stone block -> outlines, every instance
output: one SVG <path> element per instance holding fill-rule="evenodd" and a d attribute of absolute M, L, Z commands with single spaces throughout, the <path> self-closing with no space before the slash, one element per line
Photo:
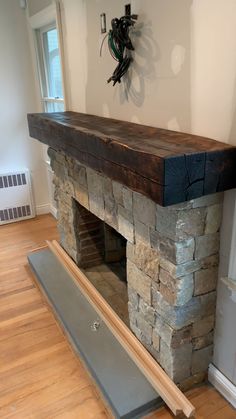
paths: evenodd
<path fill-rule="evenodd" d="M 89 194 L 95 195 L 98 196 L 103 197 L 103 176 L 102 176 L 92 169 L 88 168 L 87 169 L 87 181 Z"/>
<path fill-rule="evenodd" d="M 198 298 L 200 301 L 202 314 L 202 318 L 210 315 L 215 314 L 216 304 L 216 291 L 213 291 L 207 294 L 203 295 L 202 295 L 198 297 L 194 297 L 194 298 Z"/>
<path fill-rule="evenodd" d="M 177 279 L 173 278 L 167 271 L 160 269 L 160 273 L 159 277 L 160 281 L 160 291 L 162 295 L 165 299 L 167 301 L 175 306 L 180 306 L 184 305 L 192 298 L 194 289 L 193 274 L 186 275 Z"/>
<path fill-rule="evenodd" d="M 58 202 L 58 215 L 57 213 L 58 219 L 58 224 L 66 230 L 70 230 L 74 220 L 74 216 L 72 210 L 72 202 L 70 199 L 70 203 L 71 207 L 62 199 L 61 198 Z"/>
<path fill-rule="evenodd" d="M 158 363 L 160 363 L 160 352 L 158 350 L 154 348 L 153 343 L 150 345 L 143 343 L 144 346 L 147 350 Z"/>
<path fill-rule="evenodd" d="M 121 235 L 126 238 L 128 242 L 133 243 L 134 241 L 134 228 L 132 214 L 125 208 L 119 205 L 118 206 L 118 230 Z"/>
<path fill-rule="evenodd" d="M 133 202 L 134 218 L 139 221 L 146 225 L 154 228 L 155 227 L 156 215 L 156 204 L 152 201 L 144 196 L 134 191 L 133 196 Z"/>
<path fill-rule="evenodd" d="M 105 211 L 104 204 L 103 195 L 93 195 L 93 194 L 89 192 L 89 207 L 91 212 L 99 218 L 99 219 L 104 220 Z"/>
<path fill-rule="evenodd" d="M 163 320 L 171 326 L 174 330 L 179 330 L 203 318 L 211 315 L 215 313 L 216 293 L 212 292 L 208 294 L 202 296 L 194 297 L 183 306 L 174 306 L 166 301 L 162 295 L 159 291 L 155 291 L 152 295 L 152 305 L 155 310 L 159 316 L 163 317 Z"/>
<path fill-rule="evenodd" d="M 51 162 L 55 160 L 56 159 L 57 151 L 53 149 L 50 147 L 48 147 L 47 152 L 47 154 Z"/>
<path fill-rule="evenodd" d="M 200 295 L 208 293 L 216 289 L 216 287 L 218 276 L 218 268 L 214 267 L 212 268 L 200 270 L 194 273 L 194 295 Z"/>
<path fill-rule="evenodd" d="M 66 156 L 61 152 L 56 151 L 49 147 L 47 153 L 50 159 L 50 163 L 53 170 L 54 170 L 52 166 L 55 161 L 62 166 L 64 166 L 66 163 Z"/>
<path fill-rule="evenodd" d="M 161 365 L 170 377 L 172 379 L 177 383 L 182 381 L 191 375 L 192 345 L 189 343 L 181 346 L 181 347 L 174 349 L 168 347 L 161 338 L 160 349 L 160 363 Z"/>
<path fill-rule="evenodd" d="M 134 222 L 133 215 L 132 211 L 127 210 L 126 208 L 120 205 L 118 205 L 118 216 L 121 216 L 127 220 L 131 223 L 133 224 Z"/>
<path fill-rule="evenodd" d="M 209 346 L 204 348 L 196 351 L 193 351 L 192 360 L 192 374 L 197 374 L 195 373 L 203 372 L 207 371 L 209 365 L 212 359 L 213 351 L 213 345 L 211 345 Z"/>
<path fill-rule="evenodd" d="M 141 333 L 140 340 L 141 338 L 141 341 L 148 345 L 151 345 L 152 343 L 152 333 L 153 329 L 151 325 L 146 321 L 141 312 L 137 312 L 136 316 L 137 326 Z"/>
<path fill-rule="evenodd" d="M 75 196 L 75 190 L 73 180 L 71 177 L 66 176 L 63 181 L 61 185 L 62 186 L 60 186 L 64 193 L 65 194 L 67 195 L 67 199 Z"/>
<path fill-rule="evenodd" d="M 75 159 L 73 167 L 73 174 L 75 185 L 78 184 L 82 186 L 87 189 L 87 178 L 86 167 L 82 165 L 77 161 Z"/>
<path fill-rule="evenodd" d="M 160 350 L 160 337 L 156 331 L 156 330 L 153 329 L 152 336 L 152 344 L 154 349 L 159 352 Z"/>
<path fill-rule="evenodd" d="M 199 260 L 201 270 L 202 269 L 207 269 L 213 267 L 218 267 L 219 263 L 219 253 L 209 256 L 206 257 Z"/>
<path fill-rule="evenodd" d="M 193 238 L 191 238 L 181 241 L 177 242 L 166 237 L 154 230 L 150 230 L 150 239 L 151 247 L 157 249 L 162 256 L 170 261 L 175 264 L 180 264 L 184 263 L 193 259 L 195 247 L 195 242 Z"/>
<path fill-rule="evenodd" d="M 165 208 L 158 205 L 155 207 L 157 208 L 156 223 L 156 230 L 159 234 L 163 236 L 173 240 L 178 240 L 178 237 L 176 229 L 177 229 L 177 223 L 179 215 L 179 211 L 175 210 L 169 210 L 169 207 L 165 207 Z"/>
<path fill-rule="evenodd" d="M 193 206 L 193 200 L 189 200 L 189 201 L 182 202 L 177 204 L 172 205 L 165 207 L 169 210 L 178 211 L 189 209 L 191 209 Z M 157 205 L 159 206 L 158 203 Z"/>
<path fill-rule="evenodd" d="M 207 208 L 206 224 L 205 227 L 205 234 L 212 234 L 218 232 L 220 228 L 222 216 L 222 204 L 214 204 L 216 205 L 212 205 Z"/>
<path fill-rule="evenodd" d="M 62 181 L 63 183 L 65 179 L 68 175 L 67 172 L 67 168 L 63 165 L 59 164 L 57 160 L 53 160 L 52 162 L 51 160 L 51 167 L 55 175 L 60 179 L 60 184 Z"/>
<path fill-rule="evenodd" d="M 200 269 L 201 265 L 199 261 L 197 260 L 189 261 L 179 265 L 176 265 L 166 259 L 165 260 L 162 256 L 160 259 L 160 267 L 167 271 L 173 277 L 178 278 L 182 276 L 185 276 L 194 272 Z"/>
<path fill-rule="evenodd" d="M 108 197 L 106 197 L 104 202 L 105 206 L 104 221 L 109 225 L 116 230 L 118 230 L 118 219 L 117 208 L 115 200 L 111 199 Z"/>
<path fill-rule="evenodd" d="M 179 241 L 184 240 L 190 237 L 200 236 L 204 234 L 205 224 L 205 220 L 206 212 L 205 208 L 189 209 L 178 211 L 169 210 L 168 208 L 157 206 L 157 210 L 156 229 L 159 233 L 166 237 L 175 241 Z"/>
<path fill-rule="evenodd" d="M 87 189 L 82 186 L 78 184 L 75 184 L 75 199 L 84 207 L 89 210 L 89 198 Z"/>
<path fill-rule="evenodd" d="M 180 264 L 193 260 L 193 258 L 195 247 L 195 242 L 193 238 L 189 238 L 189 239 L 175 243 L 174 248 L 175 252 L 175 256 L 173 259 L 174 263 L 179 264 Z"/>
<path fill-rule="evenodd" d="M 142 223 L 137 220 L 134 220 L 135 239 L 135 242 L 143 242 L 150 246 L 150 240 L 149 227 L 146 225 Z"/>
<path fill-rule="evenodd" d="M 128 295 L 128 299 L 129 301 L 132 305 L 134 309 L 138 311 L 139 303 L 140 296 L 138 295 L 136 290 L 135 290 L 130 286 L 127 287 Z"/>
<path fill-rule="evenodd" d="M 139 328 L 138 330 L 136 318 L 137 316 L 137 312 L 134 308 L 130 302 L 128 302 L 128 308 L 129 320 L 129 324 L 130 328 L 139 340 L 140 340 L 141 336 L 141 332 Z"/>
<path fill-rule="evenodd" d="M 119 205 L 124 206 L 123 197 L 123 186 L 119 183 L 115 181 L 112 181 L 113 194 L 115 199 L 115 200 Z"/>
<path fill-rule="evenodd" d="M 200 297 L 195 297 L 191 299 L 188 303 L 183 306 L 176 307 L 166 301 L 160 292 L 156 291 L 156 292 L 152 294 L 152 305 L 156 311 L 163 319 L 166 323 L 170 325 L 173 329 L 178 330 L 191 324 L 198 319 L 200 319 L 202 315 L 202 309 L 201 304 Z"/>
<path fill-rule="evenodd" d="M 207 374 L 206 372 L 202 372 L 200 373 L 199 373 L 192 375 L 186 379 L 182 381 L 181 382 L 178 386 L 181 390 L 182 392 L 186 392 L 186 391 L 203 382 L 207 379 Z"/>
<path fill-rule="evenodd" d="M 206 213 L 204 208 L 197 208 L 199 209 L 194 209 L 178 212 L 179 215 L 177 223 L 177 239 L 182 240 L 190 236 L 199 236 L 203 234 L 204 232 L 205 223 L 205 219 Z"/>
<path fill-rule="evenodd" d="M 133 192 L 129 189 L 125 187 L 124 186 L 122 190 L 123 198 L 123 204 L 126 209 L 131 212 L 133 211 Z"/>
<path fill-rule="evenodd" d="M 202 337 L 200 336 L 206 335 L 214 329 L 215 321 L 215 315 L 213 314 L 193 323 L 192 327 L 192 331 L 191 333 L 193 338 L 198 337 Z"/>
<path fill-rule="evenodd" d="M 139 270 L 134 263 L 129 260 L 127 260 L 127 278 L 128 286 L 135 290 L 150 306 L 151 303 L 151 278 L 144 273 Z"/>
<path fill-rule="evenodd" d="M 63 153 L 65 152 L 60 151 L 59 153 L 57 150 L 56 159 L 61 165 L 66 165 L 68 157 Z"/>
<path fill-rule="evenodd" d="M 114 200 L 113 190 L 112 183 L 112 182 L 110 178 L 104 177 L 102 178 L 103 182 L 103 186 L 104 200 L 106 196 L 107 195 L 112 196 Z"/>
<path fill-rule="evenodd" d="M 57 176 L 55 172 L 54 171 L 52 182 L 55 188 L 57 188 L 60 192 L 60 186 L 61 182 L 59 177 Z"/>
<path fill-rule="evenodd" d="M 160 289 L 160 283 L 158 282 L 152 281 L 151 286 L 151 300 L 152 304 L 151 304 L 153 308 L 153 301 L 154 303 L 157 299 L 156 293 L 158 293 L 159 295 Z"/>
<path fill-rule="evenodd" d="M 213 342 L 214 334 L 212 330 L 211 332 L 206 335 L 197 337 L 192 339 L 193 348 L 194 350 L 198 350 L 208 346 L 214 343 Z"/>
<path fill-rule="evenodd" d="M 192 203 L 193 208 L 197 208 L 206 207 L 212 205 L 221 203 L 223 200 L 223 193 L 221 192 L 213 194 L 212 194 L 200 197 L 191 201 Z"/>
<path fill-rule="evenodd" d="M 113 193 L 112 181 L 108 178 L 104 178 L 103 180 L 104 198 L 104 204 L 105 208 L 104 221 L 109 225 L 115 229 L 118 230 L 118 208 Z"/>
<path fill-rule="evenodd" d="M 166 322 L 160 316 L 156 316 L 156 322 L 154 330 L 156 331 L 156 332 L 166 344 L 168 346 L 173 348 L 177 348 L 183 345 L 191 342 L 191 333 L 192 329 L 191 325 L 183 328 L 179 330 L 175 330 Z"/>
<path fill-rule="evenodd" d="M 196 243 L 195 258 L 196 260 L 200 259 L 216 254 L 219 250 L 219 246 L 220 240 L 219 233 L 215 233 L 215 234 L 204 235 L 202 236 L 196 237 Z"/>
<path fill-rule="evenodd" d="M 155 322 L 155 310 L 141 298 L 140 297 L 139 304 L 139 311 L 141 316 L 142 314 L 143 319 L 149 324 L 153 326 L 154 326 Z"/>
<path fill-rule="evenodd" d="M 130 325 L 131 329 L 139 340 L 143 343 L 146 348 L 150 351 L 153 349 L 152 346 L 152 336 L 153 330 L 151 326 L 145 320 L 140 313 L 135 310 L 134 309 L 131 303 L 129 301 L 128 305 L 129 315 Z M 154 352 L 155 354 L 155 349 Z"/>
<path fill-rule="evenodd" d="M 153 280 L 158 281 L 159 271 L 159 256 L 157 252 L 142 242 L 138 242 L 134 245 L 129 244 L 131 243 L 127 243 L 127 258 L 131 260 L 141 270 L 146 274 L 152 278 Z"/>

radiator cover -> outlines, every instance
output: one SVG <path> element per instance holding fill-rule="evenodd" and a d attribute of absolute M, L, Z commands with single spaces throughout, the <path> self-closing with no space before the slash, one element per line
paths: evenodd
<path fill-rule="evenodd" d="M 13 222 L 20 221 L 26 219 L 31 218 L 35 216 L 35 210 L 33 202 L 32 191 L 29 172 L 27 168 L 16 172 L 11 172 L 0 174 L 0 225 Z"/>

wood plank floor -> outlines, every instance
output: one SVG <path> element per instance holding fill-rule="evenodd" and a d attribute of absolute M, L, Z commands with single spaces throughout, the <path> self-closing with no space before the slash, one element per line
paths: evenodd
<path fill-rule="evenodd" d="M 59 418 L 64 419 L 103 419 L 111 417 L 80 360 L 73 354 L 64 336 L 58 327 L 56 321 L 44 302 L 39 292 L 34 285 L 31 273 L 28 267 L 26 255 L 30 250 L 45 245 L 45 240 L 57 238 L 55 222 L 52 216 L 46 215 L 35 219 L 0 227 L 0 418 L 33 419 Z M 210 386 L 203 386 L 189 392 L 189 397 L 197 409 L 196 418 L 221 419 L 231 419 L 236 418 L 236 411 Z M 169 419 L 173 417 L 165 407 L 148 417 L 150 419 Z"/>

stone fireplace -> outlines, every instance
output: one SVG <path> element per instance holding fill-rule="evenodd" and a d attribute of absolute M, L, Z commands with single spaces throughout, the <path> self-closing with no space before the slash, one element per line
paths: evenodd
<path fill-rule="evenodd" d="M 62 152 L 49 149 L 49 154 L 54 175 L 55 197 L 58 208 L 58 226 L 63 247 L 78 265 L 87 270 L 93 281 L 92 268 L 106 262 L 104 254 L 105 245 L 104 226 L 109 226 L 121 235 L 127 242 L 127 300 L 130 328 L 173 380 L 184 388 L 188 388 L 204 379 L 212 356 L 213 348 L 213 334 L 215 318 L 216 289 L 218 265 L 219 235 L 223 195 L 218 193 L 163 208 L 144 196 L 67 156 Z M 119 261 L 119 253 L 123 254 L 122 241 L 109 261 Z M 109 302 L 116 311 L 116 299 Z"/>
<path fill-rule="evenodd" d="M 48 145 L 52 168 L 54 172 L 55 198 L 58 209 L 58 222 L 61 244 L 74 261 L 85 271 L 87 276 L 166 372 L 182 389 L 186 389 L 204 380 L 212 357 L 219 256 L 219 234 L 224 191 L 236 187 L 236 148 L 210 139 L 136 124 L 72 112 L 50 114 L 28 114 L 30 135 Z"/>

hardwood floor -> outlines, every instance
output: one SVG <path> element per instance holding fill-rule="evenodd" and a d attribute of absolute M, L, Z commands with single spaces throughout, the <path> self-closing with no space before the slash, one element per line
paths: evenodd
<path fill-rule="evenodd" d="M 30 270 L 27 265 L 26 255 L 30 250 L 45 245 L 45 239 L 57 238 L 55 220 L 50 216 L 42 216 L 32 220 L 0 227 L 0 369 L 0 418 L 12 418 L 21 419 L 32 418 L 36 419 L 53 418 L 71 419 L 76 418 L 96 419 L 109 418 L 108 414 L 82 364 L 74 355 L 57 325 L 52 314 L 44 303 L 40 294 L 33 284 Z"/>
<path fill-rule="evenodd" d="M 29 419 L 50 419 L 54 418 L 69 419 L 103 419 L 111 417 L 80 360 L 73 354 L 64 336 L 58 327 L 56 321 L 44 302 L 33 282 L 31 273 L 28 267 L 26 255 L 31 250 L 44 245 L 46 239 L 52 240 L 57 237 L 55 222 L 52 216 L 46 215 L 35 219 L 0 227 L 0 418 Z M 221 419 L 231 419 L 236 418 L 236 411 L 210 386 L 203 386 L 189 392 L 189 397 L 197 409 L 196 418 Z M 150 419 L 168 419 L 173 417 L 165 407 L 148 417 Z"/>

